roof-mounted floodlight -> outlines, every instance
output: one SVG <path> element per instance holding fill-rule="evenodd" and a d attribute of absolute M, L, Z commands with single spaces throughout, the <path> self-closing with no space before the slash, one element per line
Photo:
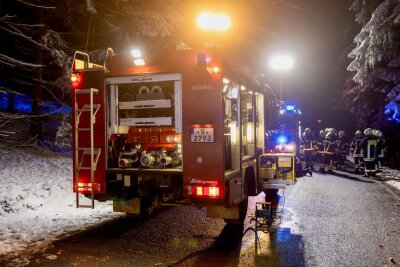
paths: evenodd
<path fill-rule="evenodd" d="M 145 65 L 145 61 L 141 58 L 136 58 L 138 59 L 134 59 L 134 64 L 137 66 L 144 66 Z"/>
<path fill-rule="evenodd" d="M 138 49 L 133 49 L 132 48 L 131 53 L 134 59 L 134 64 L 137 66 L 144 66 L 145 64 L 145 62 L 143 58 L 142 59 L 142 54 L 140 50 Z"/>
<path fill-rule="evenodd" d="M 206 30 L 210 30 L 223 31 L 227 30 L 230 26 L 231 22 L 229 17 L 223 14 L 215 14 L 207 12 L 205 12 L 200 14 L 197 18 L 197 24 L 201 29 Z"/>
<path fill-rule="evenodd" d="M 131 53 L 134 58 L 138 58 L 142 57 L 142 54 L 140 50 L 138 49 L 133 49 L 132 48 Z"/>

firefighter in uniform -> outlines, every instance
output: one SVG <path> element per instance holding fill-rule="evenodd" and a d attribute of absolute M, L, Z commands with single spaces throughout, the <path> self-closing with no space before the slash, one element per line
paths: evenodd
<path fill-rule="evenodd" d="M 336 147 L 336 168 L 339 170 L 343 170 L 345 169 L 345 165 L 346 153 L 348 149 L 349 144 L 348 143 L 346 140 L 344 131 L 339 131 Z"/>
<path fill-rule="evenodd" d="M 337 140 L 336 134 L 336 130 L 332 128 L 329 128 L 324 131 L 326 132 L 324 142 L 323 163 L 326 167 L 327 172 L 329 173 L 333 173 L 333 165 L 334 153 L 336 149 L 336 138 Z M 325 172 L 325 169 L 323 169 L 322 172 Z"/>
<path fill-rule="evenodd" d="M 361 148 L 360 144 L 363 139 L 362 131 L 358 130 L 355 132 L 355 136 L 352 141 L 350 145 L 350 153 L 354 160 L 355 173 L 357 174 L 361 173 L 361 171 L 363 164 L 363 160 L 361 152 Z"/>
<path fill-rule="evenodd" d="M 325 170 L 325 166 L 323 162 L 323 157 L 324 147 L 323 143 L 325 138 L 325 130 L 320 130 L 318 139 L 317 140 L 317 145 L 316 143 L 317 151 L 317 162 L 318 162 L 320 167 L 319 168 L 320 171 Z"/>
<path fill-rule="evenodd" d="M 364 131 L 365 138 L 362 140 L 360 144 L 364 163 L 365 172 L 364 176 L 373 176 L 376 172 L 376 152 L 377 142 L 376 138 L 373 134 L 372 129 L 368 128 Z"/>
<path fill-rule="evenodd" d="M 316 144 L 315 138 L 313 137 L 312 132 L 310 128 L 306 128 L 303 134 L 301 142 L 303 146 L 304 154 L 305 167 L 308 173 L 312 176 L 312 170 L 315 168 L 313 167 L 314 161 L 314 152 Z"/>
<path fill-rule="evenodd" d="M 385 141 L 383 135 L 383 134 L 380 130 L 376 130 L 375 133 L 375 135 L 377 139 L 376 156 L 377 158 L 376 163 L 378 168 L 378 172 L 381 172 L 382 170 L 382 164 L 384 157 L 384 149 Z"/>

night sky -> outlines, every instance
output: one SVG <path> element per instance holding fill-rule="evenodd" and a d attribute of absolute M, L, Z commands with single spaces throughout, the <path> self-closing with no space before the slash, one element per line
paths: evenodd
<path fill-rule="evenodd" d="M 298 104 L 304 115 L 303 122 L 303 127 L 311 127 L 313 131 L 318 132 L 320 128 L 333 127 L 350 131 L 354 130 L 350 114 L 334 110 L 337 105 L 333 100 L 340 95 L 343 85 L 343 77 L 346 73 L 346 68 L 349 61 L 346 57 L 348 53 L 354 47 L 353 40 L 359 29 L 354 21 L 354 13 L 348 10 L 353 1 L 347 0 L 337 0 L 333 1 L 323 0 L 303 0 L 299 1 L 291 1 L 297 6 L 291 7 L 277 0 L 274 11 L 262 22 L 270 24 L 271 33 L 262 41 L 264 48 L 258 47 L 257 51 L 263 51 L 263 56 L 257 56 L 259 69 L 264 69 L 265 73 L 273 88 L 280 89 L 280 74 L 268 67 L 268 60 L 274 53 L 285 52 L 295 57 L 295 66 L 284 75 L 283 96 L 287 101 Z M 317 120 L 323 120 L 319 124 Z"/>

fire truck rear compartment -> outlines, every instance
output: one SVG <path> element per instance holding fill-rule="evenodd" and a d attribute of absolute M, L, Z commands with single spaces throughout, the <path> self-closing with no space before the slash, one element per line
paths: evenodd
<path fill-rule="evenodd" d="M 107 111 L 108 137 L 107 146 L 108 150 L 107 161 L 107 191 L 116 203 L 114 210 L 136 213 L 140 210 L 136 207 L 140 205 L 141 212 L 153 204 L 166 203 L 179 203 L 183 198 L 182 158 L 181 117 L 181 94 L 180 75 L 164 75 L 115 77 L 106 79 L 108 107 Z M 138 198 L 140 201 L 131 201 Z M 132 211 L 132 206 L 136 206 Z"/>

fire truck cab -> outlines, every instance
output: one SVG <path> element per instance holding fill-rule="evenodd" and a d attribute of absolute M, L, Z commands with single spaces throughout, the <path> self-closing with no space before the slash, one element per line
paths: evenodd
<path fill-rule="evenodd" d="M 114 55 L 113 50 L 108 48 L 105 64 L 101 65 L 92 64 L 87 53 L 75 52 L 72 69 L 73 145 L 74 149 L 73 160 L 74 168 L 73 185 L 78 207 L 94 207 L 94 201 L 112 200 L 114 211 L 138 214 L 150 212 L 156 206 L 190 204 L 200 207 L 207 207 L 207 216 L 221 218 L 229 222 L 241 222 L 246 216 L 248 196 L 254 196 L 264 190 L 264 182 L 258 169 L 260 157 L 265 151 L 265 125 L 271 96 L 266 89 L 265 83 L 244 63 L 230 56 L 221 48 L 202 49 L 188 49 L 142 54 L 135 50 L 130 54 Z M 81 193 L 92 201 L 89 205 L 82 204 Z"/>

